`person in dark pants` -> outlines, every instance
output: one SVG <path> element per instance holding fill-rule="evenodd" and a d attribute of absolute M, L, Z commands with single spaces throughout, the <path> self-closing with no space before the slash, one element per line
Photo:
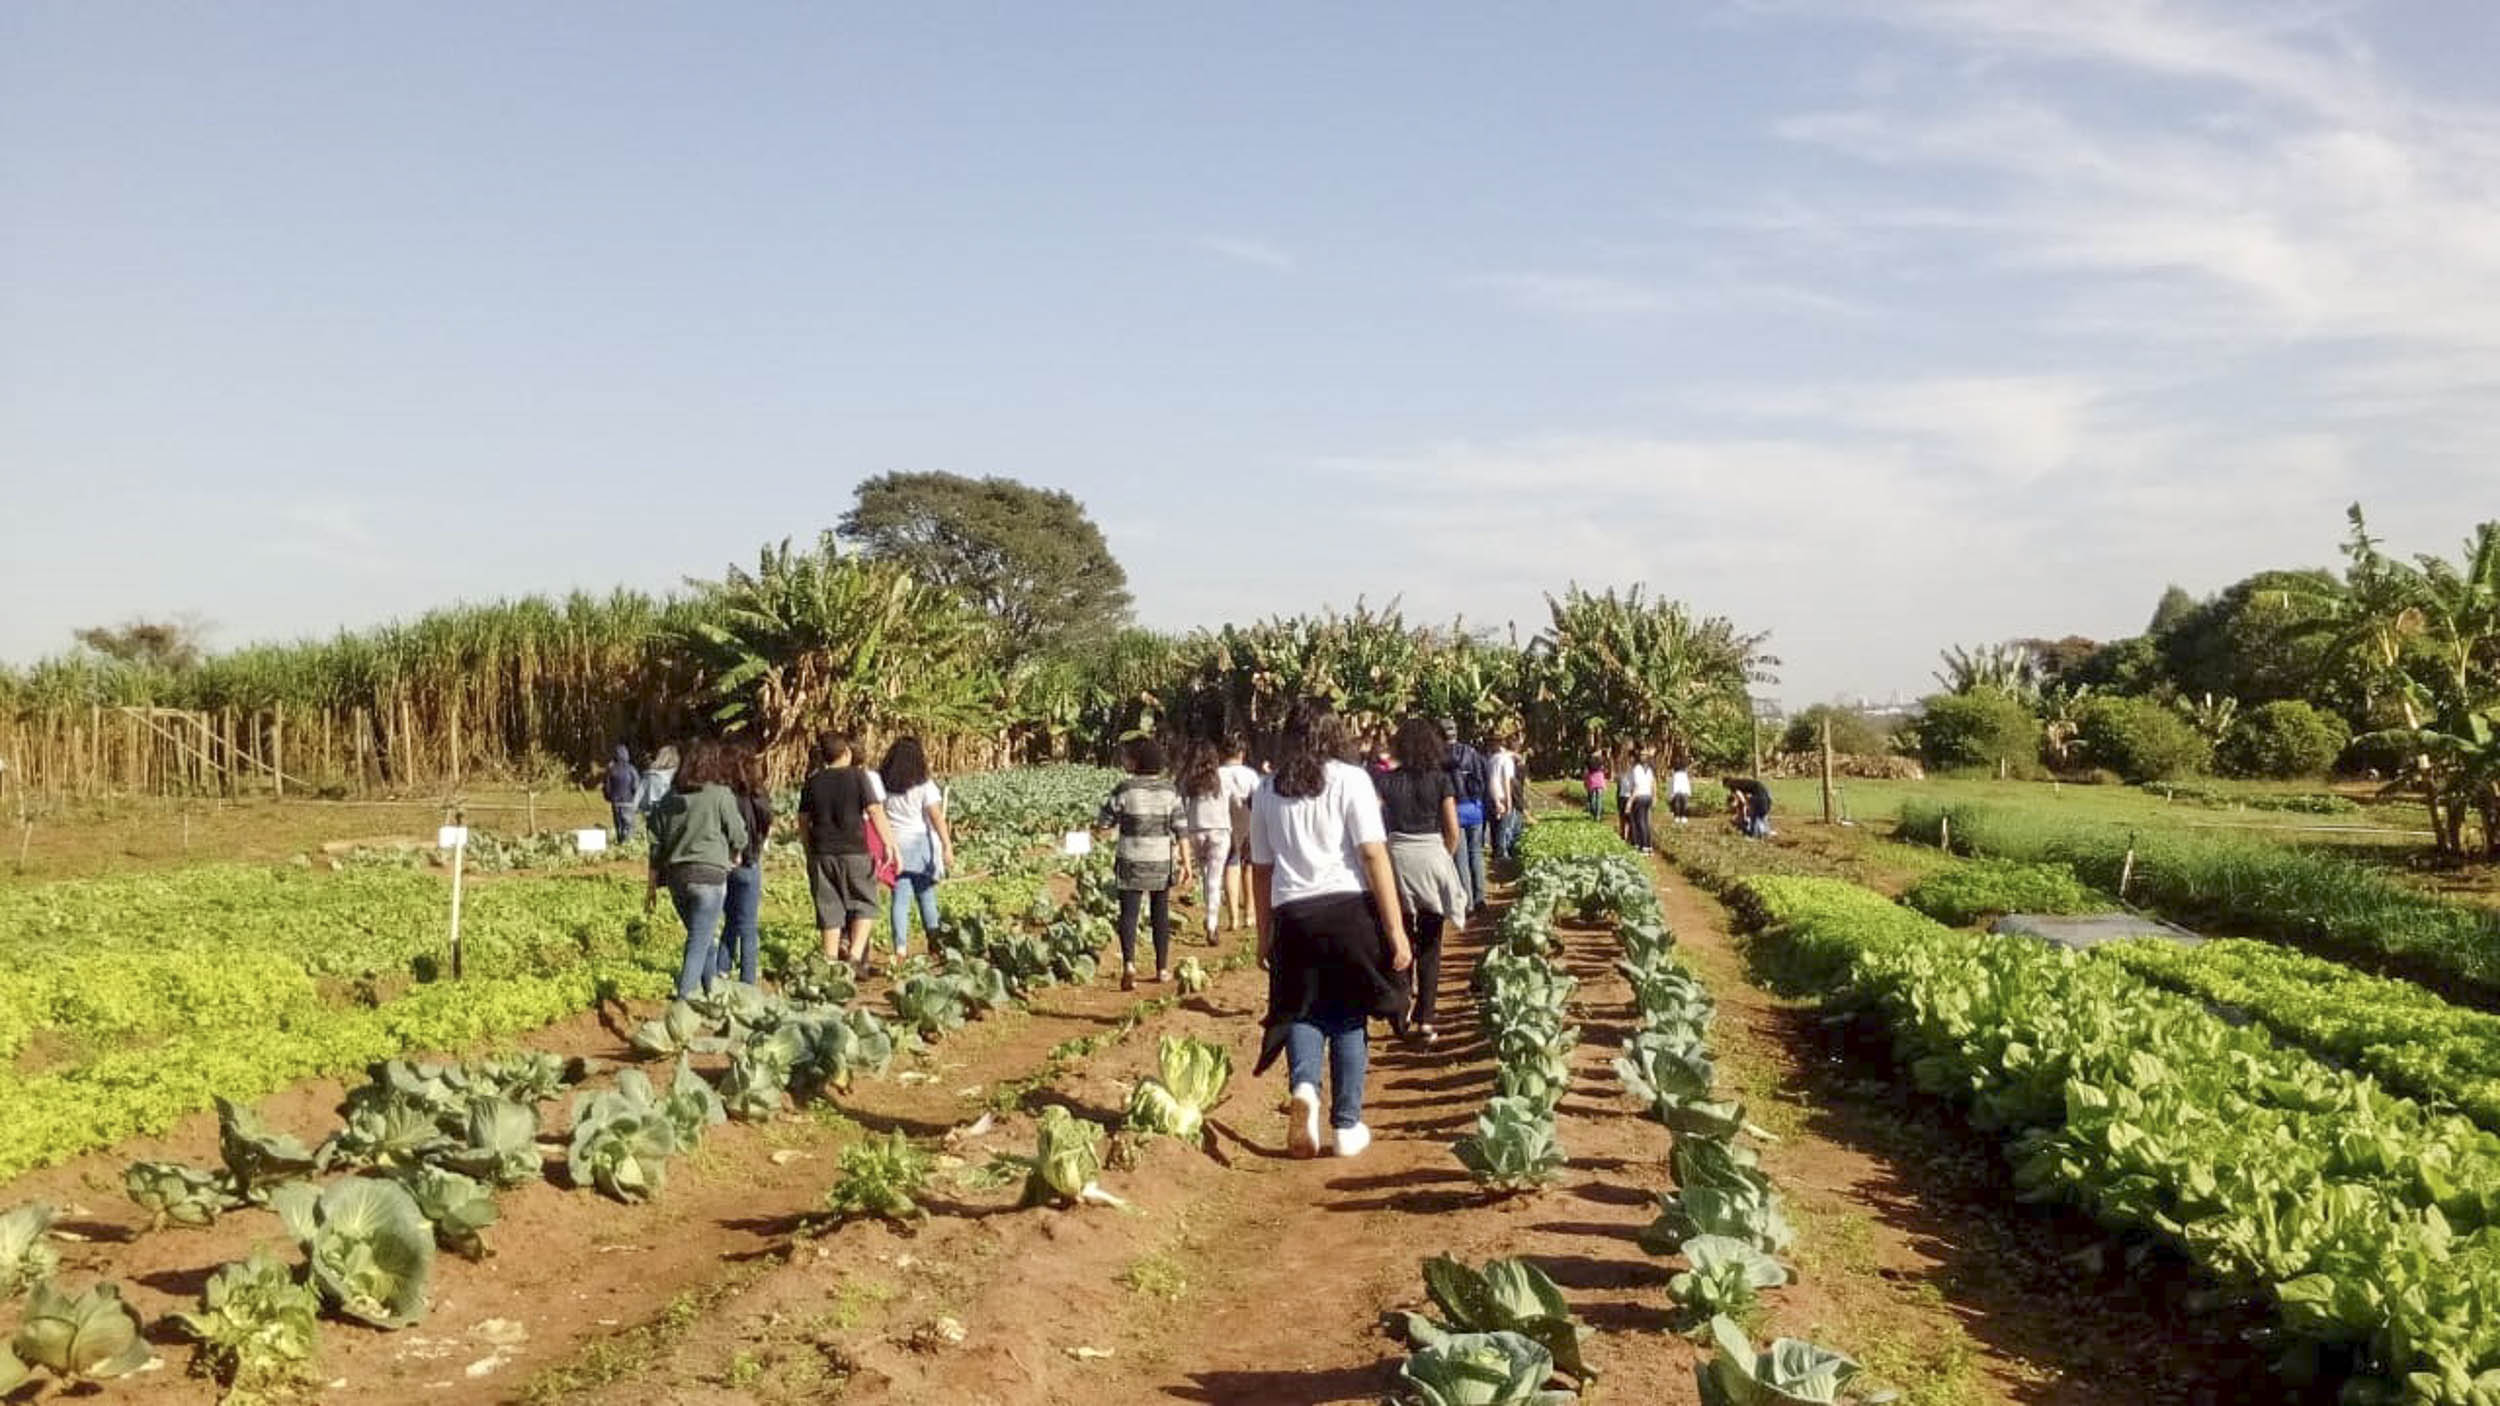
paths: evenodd
<path fill-rule="evenodd" d="M 733 748 L 735 780 L 732 790 L 749 839 L 727 877 L 723 938 L 714 951 L 713 975 L 726 978 L 734 966 L 740 981 L 753 986 L 760 981 L 760 910 L 763 882 L 761 863 L 775 816 L 762 757 L 751 746 Z"/>
<path fill-rule="evenodd" d="M 1652 820 L 1656 797 L 1656 776 L 1644 753 L 1635 751 L 1622 788 L 1628 801 L 1624 837 L 1637 852 L 1650 852 L 1653 843 Z"/>
<path fill-rule="evenodd" d="M 1461 877 L 1466 882 L 1471 907 L 1481 908 L 1485 902 L 1487 798 L 1490 790 L 1490 770 L 1483 755 L 1473 747 L 1458 740 L 1455 720 L 1444 718 L 1439 721 L 1439 729 L 1446 745 L 1446 767 L 1451 777 L 1462 838 L 1462 850 L 1459 861 Z"/>
<path fill-rule="evenodd" d="M 1372 1141 L 1362 1116 L 1368 1067 L 1368 1020 L 1399 1019 L 1411 999 L 1402 974 L 1414 958 L 1403 924 L 1378 794 L 1362 769 L 1346 762 L 1352 743 L 1327 703 L 1304 698 L 1289 711 L 1275 758 L 1275 772 L 1253 799 L 1252 890 L 1259 921 L 1258 956 L 1271 976 L 1261 1053 L 1252 1073 L 1263 1074 L 1281 1053 L 1287 1058 L 1290 1114 L 1286 1146 L 1291 1157 L 1315 1157 L 1321 1152 L 1319 1084 L 1324 1063 L 1331 1090 L 1330 1120 L 1337 1157 L 1358 1156 Z"/>
<path fill-rule="evenodd" d="M 636 802 L 641 786 L 641 774 L 632 764 L 630 750 L 626 744 L 620 743 L 614 748 L 613 758 L 606 771 L 602 787 L 603 798 L 610 804 L 615 839 L 620 845 L 632 837 L 638 811 Z"/>
<path fill-rule="evenodd" d="M 1770 816 L 1773 808 L 1773 798 L 1770 788 L 1758 777 L 1744 779 L 1740 787 L 1746 799 L 1746 833 L 1753 838 L 1768 838 L 1771 834 Z"/>
<path fill-rule="evenodd" d="M 712 741 L 693 744 L 669 791 L 650 812 L 651 848 L 645 909 L 648 913 L 663 887 L 668 891 L 688 934 L 675 991 L 681 999 L 699 994 L 713 972 L 713 953 L 725 908 L 728 874 L 749 840 L 732 788 L 736 774 L 726 748 Z"/>
<path fill-rule="evenodd" d="M 1172 779 L 1164 774 L 1167 764 L 1162 746 L 1150 737 L 1129 742 L 1125 757 L 1128 774 L 1118 785 L 1099 813 L 1098 826 L 1117 829 L 1114 875 L 1120 903 L 1118 929 L 1122 952 L 1121 990 L 1135 989 L 1134 955 L 1141 907 L 1150 907 L 1157 982 L 1170 981 L 1170 890 L 1189 881 L 1188 853 L 1176 841 L 1182 827 L 1183 801 Z"/>
<path fill-rule="evenodd" d="M 1450 928 L 1463 928 L 1470 898 L 1454 861 L 1463 844 L 1458 807 L 1448 773 L 1441 765 L 1444 744 L 1433 722 L 1417 717 L 1398 728 L 1393 745 L 1395 768 L 1374 779 L 1380 797 L 1389 855 L 1413 950 L 1413 1006 L 1404 1031 L 1428 1044 L 1436 1041 L 1437 992 L 1443 937 Z"/>

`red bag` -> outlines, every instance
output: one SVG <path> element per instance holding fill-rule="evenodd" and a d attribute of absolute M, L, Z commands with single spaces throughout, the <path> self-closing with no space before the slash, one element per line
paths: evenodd
<path fill-rule="evenodd" d="M 899 859 L 885 844 L 882 831 L 877 825 L 863 820 L 868 850 L 877 884 L 892 888 L 899 879 Z"/>

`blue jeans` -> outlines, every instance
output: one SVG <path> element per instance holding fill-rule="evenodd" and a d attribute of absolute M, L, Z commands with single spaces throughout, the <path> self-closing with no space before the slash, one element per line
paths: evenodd
<path fill-rule="evenodd" d="M 688 934 L 676 989 L 678 997 L 685 998 L 699 994 L 712 972 L 713 955 L 722 921 L 727 893 L 726 884 L 686 884 L 673 879 L 668 882 L 671 898 Z"/>
<path fill-rule="evenodd" d="M 936 933 L 941 927 L 937 895 L 938 879 L 932 869 L 915 873 L 907 871 L 898 874 L 891 893 L 889 910 L 894 952 L 898 957 L 907 951 L 912 909 L 916 902 L 924 935 Z"/>
<path fill-rule="evenodd" d="M 1458 857 L 1461 876 L 1469 887 L 1471 909 L 1481 909 L 1485 903 L 1485 856 L 1486 826 L 1480 822 L 1473 825 L 1461 825 L 1462 849 Z"/>
<path fill-rule="evenodd" d="M 1340 1130 L 1360 1125 L 1368 1061 L 1367 1021 L 1363 1014 L 1325 1008 L 1313 1011 L 1313 1019 L 1288 1024 L 1286 1047 L 1289 1087 L 1320 1086 L 1323 1061 L 1327 1064 L 1332 1098 L 1331 1125 Z"/>
<path fill-rule="evenodd" d="M 1514 807 L 1494 823 L 1493 844 L 1495 855 L 1505 861 L 1516 859 L 1518 845 L 1524 825 L 1523 813 Z"/>
<path fill-rule="evenodd" d="M 715 946 L 712 967 L 713 976 L 729 975 L 734 951 L 740 980 L 752 986 L 759 982 L 759 917 L 762 892 L 761 865 L 734 868 L 729 870 L 724 913 L 724 938 Z"/>
<path fill-rule="evenodd" d="M 1748 817 L 1745 834 L 1753 838 L 1767 838 L 1770 832 L 1770 823 L 1766 815 Z"/>
<path fill-rule="evenodd" d="M 611 803 L 613 826 L 616 840 L 620 843 L 631 839 L 634 832 L 634 823 L 637 813 L 636 808 L 631 802 Z"/>

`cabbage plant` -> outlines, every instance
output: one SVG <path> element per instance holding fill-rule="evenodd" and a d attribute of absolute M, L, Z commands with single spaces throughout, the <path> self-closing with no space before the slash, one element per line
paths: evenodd
<path fill-rule="evenodd" d="M 320 1157 L 297 1137 L 269 1132 L 252 1111 L 219 1096 L 215 1101 L 220 1124 L 220 1151 L 237 1194 L 251 1204 L 265 1203 L 274 1187 L 302 1180 L 320 1168 Z"/>
<path fill-rule="evenodd" d="M 1447 1255 L 1424 1261 L 1422 1271 L 1429 1298 L 1442 1317 L 1437 1320 L 1415 1313 L 1392 1313 L 1386 1320 L 1392 1331 L 1416 1347 L 1426 1347 L 1458 1334 L 1508 1332 L 1533 1340 L 1550 1354 L 1556 1371 L 1576 1379 L 1594 1378 L 1582 1354 L 1582 1332 L 1557 1286 L 1547 1275 L 1523 1259 L 1489 1260 L 1480 1272 Z"/>
<path fill-rule="evenodd" d="M 214 1173 L 173 1162 L 138 1161 L 125 1170 L 124 1187 L 129 1198 L 150 1216 L 149 1230 L 159 1230 L 170 1224 L 196 1228 L 212 1225 L 223 1211 L 235 1204 L 223 1179 Z"/>
<path fill-rule="evenodd" d="M 1790 1280 L 1787 1268 L 1746 1240 L 1718 1235 L 1697 1235 L 1685 1241 L 1680 1249 L 1690 1267 L 1672 1277 L 1668 1286 L 1669 1297 L 1693 1319 L 1745 1314 L 1759 1302 L 1759 1290 L 1782 1286 Z"/>
<path fill-rule="evenodd" d="M 1708 1331 L 1717 1352 L 1695 1368 L 1702 1406 L 1817 1406 L 1849 1400 L 1842 1391 L 1859 1370 L 1857 1362 L 1843 1355 L 1795 1339 L 1778 1339 L 1758 1355 L 1743 1330 L 1725 1316 L 1713 1318 Z"/>
<path fill-rule="evenodd" d="M 479 1096 L 469 1104 L 462 1118 L 462 1140 L 435 1159 L 439 1165 L 502 1187 L 515 1187 L 541 1178 L 543 1165 L 537 1144 L 539 1117 L 534 1104 L 497 1096 Z"/>
<path fill-rule="evenodd" d="M 441 1127 L 447 1109 L 403 1094 L 380 1099 L 353 1101 L 344 1126 L 324 1146 L 323 1155 L 326 1165 L 397 1167 L 414 1165 L 448 1152 L 457 1144 Z"/>
<path fill-rule="evenodd" d="M 0 1359 L 0 1394 L 12 1392 L 40 1368 L 65 1382 L 92 1382 L 126 1375 L 146 1365 L 151 1355 L 142 1335 L 140 1317 L 121 1299 L 118 1286 L 101 1282 L 74 1298 L 47 1280 L 34 1285 L 20 1326 Z"/>
<path fill-rule="evenodd" d="M 438 1246 L 472 1261 L 483 1259 L 488 1252 L 482 1232 L 499 1218 L 498 1208 L 488 1188 L 466 1175 L 429 1164 L 396 1170 L 393 1177 L 405 1188 L 432 1229 Z"/>
<path fill-rule="evenodd" d="M 641 1201 L 663 1189 L 666 1159 L 681 1150 L 677 1121 L 652 1098 L 648 1082 L 637 1070 L 627 1070 L 613 1092 L 577 1095 L 573 1112 L 573 1132 L 568 1155 L 568 1176 L 575 1187 L 592 1187 L 621 1201 Z"/>
<path fill-rule="evenodd" d="M 200 1311 L 173 1315 L 177 1325 L 198 1342 L 201 1361 L 220 1382 L 242 1394 L 262 1394 L 302 1382 L 317 1344 L 318 1292 L 264 1251 L 255 1251 L 248 1261 L 225 1264 L 207 1282 Z"/>
<path fill-rule="evenodd" d="M 1103 1162 L 1103 1128 L 1092 1121 L 1078 1118 L 1064 1106 L 1053 1104 L 1040 1110 L 1036 1154 L 1032 1157 L 1021 1203 L 1026 1206 L 1049 1204 L 1124 1204 L 1097 1185 Z"/>
<path fill-rule="evenodd" d="M 725 1115 L 748 1121 L 770 1118 L 787 1104 L 787 1091 L 798 1078 L 798 1068 L 810 1049 L 805 1025 L 796 1023 L 750 1038 L 734 1053 L 717 1095 Z"/>
<path fill-rule="evenodd" d="M 58 1267 L 58 1255 L 46 1238 L 57 1212 L 48 1204 L 35 1203 L 19 1207 L 0 1218 L 0 1301 L 5 1301 L 31 1289 L 49 1278 Z"/>
<path fill-rule="evenodd" d="M 915 1198 L 925 1192 L 932 1170 L 932 1159 L 896 1128 L 883 1137 L 867 1137 L 844 1148 L 840 1154 L 838 1178 L 826 1197 L 828 1208 L 840 1215 L 871 1215 L 897 1221 L 924 1215 Z"/>
<path fill-rule="evenodd" d="M 857 997 L 857 980 L 848 965 L 833 961 L 812 945 L 780 977 L 781 990 L 790 1000 L 806 1005 L 847 1005 Z"/>
<path fill-rule="evenodd" d="M 659 1104 L 676 1129 L 680 1146 L 689 1149 L 698 1146 L 707 1128 L 726 1122 L 728 1116 L 722 1096 L 692 1068 L 690 1056 L 681 1055 L 674 1072 L 669 1092 Z M 796 1043 L 798 1038 L 794 1036 L 787 1043 Z"/>
<path fill-rule="evenodd" d="M 409 1326 L 424 1316 L 435 1251 L 435 1230 L 408 1191 L 394 1182 L 368 1177 L 352 1177 L 319 1189 L 301 1181 L 281 1188 L 270 1199 L 283 1224 L 305 1252 L 313 1283 L 325 1304 L 345 1315 L 389 1330 Z"/>
<path fill-rule="evenodd" d="M 1213 1042 L 1168 1035 L 1159 1042 L 1159 1076 L 1140 1081 L 1130 1101 L 1127 1123 L 1132 1129 L 1195 1141 L 1203 1136 L 1207 1112 L 1222 1098 L 1232 1073 L 1229 1049 Z"/>
<path fill-rule="evenodd" d="M 923 970 L 904 977 L 889 992 L 889 999 L 899 1019 L 923 1039 L 932 1040 L 962 1027 L 967 1022 L 968 1000 L 956 979 Z"/>
<path fill-rule="evenodd" d="M 698 1039 L 712 1031 L 716 1026 L 686 1000 L 680 999 L 671 1002 L 659 1018 L 641 1023 L 629 1036 L 629 1046 L 637 1056 L 654 1059 L 684 1052 Z"/>
<path fill-rule="evenodd" d="M 1211 987 L 1212 977 L 1202 962 L 1194 954 L 1180 959 L 1174 969 L 1174 978 L 1177 990 L 1184 996 L 1201 995 Z"/>
<path fill-rule="evenodd" d="M 1476 1121 L 1476 1133 L 1456 1143 L 1453 1152 L 1479 1184 L 1508 1194 L 1532 1190 L 1555 1179 L 1567 1159 L 1556 1137 L 1552 1112 L 1521 1098 L 1495 1097 Z"/>
<path fill-rule="evenodd" d="M 1747 1184 L 1704 1186 L 1662 1194 L 1660 1215 L 1639 1235 L 1639 1244 L 1649 1253 L 1662 1256 L 1676 1253 L 1686 1241 L 1698 1236 L 1718 1236 L 1742 1240 L 1771 1255 L 1785 1252 L 1794 1242 L 1795 1232 L 1782 1211 L 1776 1194 Z"/>
<path fill-rule="evenodd" d="M 1577 1398 L 1571 1391 L 1546 1389 L 1555 1368 L 1550 1354 L 1536 1342 L 1513 1332 L 1450 1335 L 1416 1352 L 1398 1372 L 1396 1396 L 1404 1406 L 1566 1406 Z"/>

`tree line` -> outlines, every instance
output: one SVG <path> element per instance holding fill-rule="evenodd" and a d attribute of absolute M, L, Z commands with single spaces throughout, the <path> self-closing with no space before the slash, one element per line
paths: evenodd
<path fill-rule="evenodd" d="M 839 524 L 808 542 L 785 541 L 665 597 L 631 591 L 458 606 L 328 639 L 206 652 L 195 628 L 157 620 L 80 631 L 80 648 L 24 669 L 0 669 L 0 744 L 28 768 L 110 777 L 122 736 L 187 755 L 202 746 L 322 785 L 420 786 L 484 775 L 586 774 L 619 740 L 642 749 L 710 732 L 751 739 L 784 775 L 796 770 L 808 736 L 830 727 L 878 738 L 916 731 L 966 765 L 1107 756 L 1126 738 L 1145 734 L 1265 737 L 1295 696 L 1326 696 L 1360 728 L 1384 730 L 1411 712 L 1451 718 L 1474 736 L 1504 732 L 1566 767 L 1588 751 L 1641 745 L 1732 765 L 1751 748 L 1749 685 L 1770 678 L 1764 638 L 1637 588 L 1550 596 L 1545 627 L 1525 642 L 1463 625 L 1410 624 L 1393 603 L 1170 634 L 1135 627 L 1125 573 L 1075 498 L 1006 479 L 896 473 L 865 481 Z M 180 727 L 117 717 L 122 709 L 174 709 L 220 718 L 221 737 L 183 741 Z M 197 782 L 198 768 L 162 772 Z"/>

